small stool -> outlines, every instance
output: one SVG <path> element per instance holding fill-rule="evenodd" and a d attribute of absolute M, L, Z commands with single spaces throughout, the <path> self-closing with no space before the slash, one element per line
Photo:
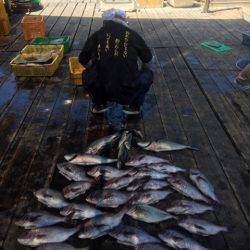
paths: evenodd
<path fill-rule="evenodd" d="M 42 16 L 35 16 L 29 15 L 31 16 L 27 16 L 23 17 L 21 24 L 23 31 L 24 39 L 27 40 L 25 41 L 30 40 L 36 37 L 41 37 L 45 36 L 45 26 L 44 17 Z"/>

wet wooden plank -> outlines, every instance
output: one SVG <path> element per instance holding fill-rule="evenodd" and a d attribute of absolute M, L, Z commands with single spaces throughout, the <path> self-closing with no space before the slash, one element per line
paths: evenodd
<path fill-rule="evenodd" d="M 92 22 L 95 5 L 93 4 L 87 4 L 83 14 L 81 18 L 81 20 L 75 36 L 74 39 L 72 46 L 72 49 L 75 50 L 80 50 L 83 48 L 84 44 L 87 39 L 89 34 L 90 28 Z"/>
<path fill-rule="evenodd" d="M 101 11 L 100 13 L 97 7 L 98 6 L 95 6 L 94 14 L 93 15 L 93 19 L 91 25 L 91 29 L 89 35 L 91 35 L 99 29 L 100 29 L 103 23 L 101 16 Z"/>
<path fill-rule="evenodd" d="M 237 199 L 240 200 L 241 207 L 243 207 L 244 215 L 248 218 L 249 211 L 249 207 L 248 203 L 249 201 L 245 198 L 243 190 L 249 188 L 245 181 L 242 180 L 242 176 L 248 177 L 246 169 L 244 167 L 244 163 L 239 156 L 235 150 L 233 150 L 233 146 L 223 130 L 218 126 L 219 122 L 211 121 L 212 114 L 208 123 L 205 118 L 208 112 L 208 107 L 205 106 L 202 101 L 202 95 L 198 97 L 197 89 L 194 89 L 195 83 L 188 74 L 178 70 L 178 67 L 176 65 L 176 69 L 181 78 L 186 79 L 185 83 L 189 83 L 187 88 L 186 86 L 186 90 L 193 104 L 196 109 L 201 121 L 208 136 L 211 141 L 217 156 L 220 161 L 227 178 L 229 179 L 229 182 L 233 189 L 236 194 Z M 214 127 L 216 124 L 217 128 Z M 192 81 L 194 83 L 191 85 Z M 197 104 L 199 100 L 199 105 Z M 234 167 L 237 166 L 237 169 Z M 182 81 L 183 85 L 184 81 Z M 223 141 L 226 140 L 227 142 Z M 211 126 L 211 128 L 208 127 Z M 220 138 L 220 140 L 217 139 Z"/>
<path fill-rule="evenodd" d="M 60 87 L 55 85 L 48 85 L 48 86 L 44 95 L 41 99 L 37 107 L 36 113 L 34 117 L 32 117 L 32 122 L 26 131 L 12 158 L 9 163 L 6 163 L 2 165 L 4 172 L 2 176 L 1 186 L 1 190 L 7 190 L 7 192 L 1 193 L 1 196 L 5 202 L 6 209 L 15 208 L 18 204 L 15 203 L 16 196 L 20 191 L 24 183 L 26 173 L 29 169 L 36 155 L 39 148 L 40 143 L 46 129 L 46 127 L 60 90 Z M 14 238 L 11 238 L 10 243 L 8 243 L 8 237 L 4 244 L 4 246 L 7 250 L 9 248 L 5 244 L 15 244 Z M 9 192 L 9 195 L 6 193 Z"/>
<path fill-rule="evenodd" d="M 30 106 L 34 100 L 42 84 L 42 80 L 34 79 L 30 79 L 19 84 L 19 89 L 11 100 L 11 105 L 5 104 L 8 108 L 3 113 L 0 118 L 0 126 L 1 132 L 0 138 L 2 142 L 0 150 L 0 163 L 3 158 L 5 153 L 15 136 L 19 129 L 19 127 L 22 123 L 29 110 Z M 1 94 L 8 96 L 11 91 L 15 92 L 17 81 L 13 78 L 11 83 L 6 86 L 10 92 L 5 91 L 1 90 Z"/>
<path fill-rule="evenodd" d="M 160 39 L 159 38 L 152 24 L 148 18 L 146 11 L 143 9 L 142 8 L 138 14 L 137 12 L 137 16 L 141 25 L 144 30 L 144 35 L 147 42 L 148 46 L 153 47 L 161 47 L 163 46 Z"/>
<path fill-rule="evenodd" d="M 73 42 L 79 26 L 80 24 L 81 18 L 84 12 L 86 5 L 84 4 L 78 3 L 72 14 L 72 15 L 69 21 L 64 30 L 63 35 L 69 36 L 71 37 L 70 46 L 70 48 Z"/>
<path fill-rule="evenodd" d="M 162 21 L 164 25 L 166 30 L 168 30 L 169 33 L 172 37 L 175 42 L 176 46 L 187 46 L 188 43 L 187 42 L 181 33 L 177 28 L 174 21 L 170 15 L 169 14 L 170 11 L 167 11 L 166 13 L 165 9 L 156 9 L 155 11 L 157 15 Z"/>
<path fill-rule="evenodd" d="M 73 12 L 77 5 L 72 3 L 69 3 L 61 14 L 56 23 L 51 30 L 50 29 L 49 35 L 61 35 L 65 29 L 66 26 L 70 19 Z"/>
<path fill-rule="evenodd" d="M 0 67 L 0 86 L 2 86 L 5 81 L 10 77 L 11 72 L 9 64 L 11 60 L 16 54 L 15 52 L 3 52 L 2 64 L 1 62 Z"/>
<path fill-rule="evenodd" d="M 202 150 L 193 153 L 199 168 L 206 174 L 214 186 L 224 206 L 216 212 L 217 218 L 221 224 L 227 224 L 231 229 L 232 225 L 236 225 L 233 232 L 224 235 L 225 238 L 230 248 L 238 248 L 231 242 L 234 242 L 234 237 L 238 237 L 243 240 L 242 232 L 249 234 L 245 217 L 246 214 L 241 212 L 242 204 L 238 205 L 238 199 L 247 201 L 243 195 L 242 189 L 248 190 L 248 188 L 241 179 L 239 172 L 246 175 L 246 170 L 237 168 L 233 174 L 229 174 L 232 170 L 235 163 L 227 159 L 223 159 L 221 152 L 225 155 L 227 151 L 238 163 L 244 164 L 233 148 L 225 134 L 223 135 L 223 130 L 220 126 L 208 104 L 205 100 L 202 93 L 198 89 L 198 87 L 188 74 L 188 71 L 178 70 L 178 66 L 173 61 L 175 68 L 163 65 L 166 59 L 162 50 L 157 53 L 160 62 L 163 62 L 162 67 L 164 71 L 164 76 L 168 84 L 182 123 L 185 132 L 191 145 L 196 145 Z M 179 57 L 168 50 L 168 53 L 171 59 Z M 246 242 L 242 242 L 240 246 L 245 250 Z M 235 198 L 235 186 L 242 186 L 236 190 L 237 195 Z M 244 211 L 247 212 L 247 204 L 246 202 Z M 210 145 L 212 137 L 214 145 Z M 192 89 L 189 82 L 193 82 Z M 226 144 L 230 149 L 224 148 Z M 231 170 L 227 164 L 231 164 Z M 176 69 L 178 77 L 174 71 Z M 206 129 L 212 125 L 212 128 Z M 235 180 L 237 174 L 238 180 Z M 219 142 L 216 138 L 220 138 Z M 221 170 L 221 163 L 223 167 Z M 243 220 L 245 223 L 241 224 Z M 188 96 L 185 95 L 186 91 Z M 233 184 L 233 190 L 231 186 Z"/>
<path fill-rule="evenodd" d="M 249 137 L 249 133 L 244 133 L 247 131 L 242 131 L 241 121 L 238 118 L 233 111 L 230 105 L 225 99 L 223 95 L 220 91 L 209 75 L 202 71 L 195 70 L 194 72 L 196 76 L 200 83 L 200 86 L 206 95 L 211 105 L 217 114 L 220 121 L 224 128 L 239 151 L 249 164 L 249 143 L 247 138 Z"/>
<path fill-rule="evenodd" d="M 157 12 L 153 9 L 146 9 L 146 12 L 149 19 L 150 19 L 155 31 L 156 32 L 163 47 L 176 47 L 176 44 L 171 35 L 168 31 L 165 26 L 162 22 L 162 20 L 158 18 Z"/>
<path fill-rule="evenodd" d="M 17 207 L 15 213 L 15 217 L 22 215 L 26 212 L 35 209 L 38 203 L 33 195 L 33 191 L 34 191 L 45 186 L 54 173 L 56 161 L 60 150 L 60 145 L 64 131 L 67 125 L 67 122 L 71 107 L 75 89 L 75 86 L 70 83 L 69 79 L 65 79 L 64 83 L 60 85 L 61 89 L 60 94 L 55 104 L 49 119 L 48 123 L 37 152 L 34 157 L 29 168 L 26 172 L 23 182 L 24 186 L 21 187 L 16 197 L 15 203 Z M 6 239 L 4 244 L 5 248 L 15 249 L 21 246 L 17 242 L 12 240 L 18 237 L 20 230 L 15 226 L 13 221 L 11 225 Z"/>

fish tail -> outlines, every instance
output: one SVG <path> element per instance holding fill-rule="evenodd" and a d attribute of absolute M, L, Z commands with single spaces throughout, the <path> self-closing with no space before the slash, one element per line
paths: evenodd
<path fill-rule="evenodd" d="M 229 231 L 227 227 L 222 227 L 221 230 L 223 232 L 228 232 Z"/>
<path fill-rule="evenodd" d="M 197 148 L 192 146 L 188 146 L 187 148 L 191 150 L 198 151 L 199 151 L 201 150 Z"/>

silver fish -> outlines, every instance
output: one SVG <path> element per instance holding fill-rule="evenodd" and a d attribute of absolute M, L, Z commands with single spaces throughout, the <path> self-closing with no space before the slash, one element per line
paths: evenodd
<path fill-rule="evenodd" d="M 15 224 L 18 226 L 20 226 L 26 229 L 29 229 L 43 227 L 54 225 L 58 223 L 64 222 L 67 220 L 63 217 L 58 216 L 45 212 L 41 212 L 43 211 L 39 212 L 32 212 L 28 213 L 22 218 L 16 221 Z"/>
<path fill-rule="evenodd" d="M 86 219 L 95 217 L 103 214 L 103 212 L 89 205 L 85 204 L 78 204 L 72 203 L 68 206 L 63 208 L 60 212 L 61 215 L 66 216 L 70 216 L 71 219 L 77 219 L 84 220 Z"/>
<path fill-rule="evenodd" d="M 205 175 L 201 173 L 198 169 L 192 169 L 191 168 L 189 177 L 198 188 L 201 192 L 213 200 L 219 203 L 219 201 L 215 194 L 214 189 L 212 185 L 205 176 Z"/>
<path fill-rule="evenodd" d="M 131 216 L 134 219 L 142 221 L 148 223 L 156 223 L 170 219 L 176 218 L 170 214 L 163 211 L 154 207 L 147 205 L 137 205 L 128 211 L 127 214 Z"/>
<path fill-rule="evenodd" d="M 145 190 L 159 190 L 165 187 L 169 186 L 169 184 L 165 181 L 156 179 L 152 179 L 148 181 L 143 188 Z"/>
<path fill-rule="evenodd" d="M 140 167 L 142 168 L 138 168 L 138 172 L 134 175 L 138 177 L 137 178 L 147 177 L 147 176 L 152 178 L 155 179 L 164 179 L 170 176 L 169 174 L 160 172 L 153 169 L 149 169 L 145 167 Z"/>
<path fill-rule="evenodd" d="M 128 186 L 131 183 L 138 177 L 136 176 L 122 176 L 124 177 L 116 178 L 112 179 L 108 181 L 104 184 L 103 189 L 113 189 L 118 190 Z"/>
<path fill-rule="evenodd" d="M 131 197 L 132 199 L 133 194 L 123 192 L 114 190 L 98 190 L 93 192 L 86 198 L 87 203 L 88 202 L 96 205 L 99 207 L 111 207 L 115 208 L 121 205 L 126 203 Z"/>
<path fill-rule="evenodd" d="M 137 193 L 134 201 L 133 200 L 133 204 L 139 205 L 144 204 L 152 204 L 164 199 L 172 193 L 171 191 L 146 191 L 142 192 L 139 192 Z"/>
<path fill-rule="evenodd" d="M 179 200 L 173 201 L 170 207 L 166 209 L 166 211 L 171 213 L 178 214 L 183 214 L 190 215 L 197 214 L 201 214 L 208 211 L 212 211 L 214 210 L 212 206 L 206 205 L 201 204 L 196 202 L 191 201 L 182 199 L 183 200 Z"/>
<path fill-rule="evenodd" d="M 148 168 L 153 169 L 157 171 L 170 174 L 172 173 L 185 172 L 186 170 L 180 167 L 173 165 L 165 163 L 159 163 L 157 164 L 151 164 L 147 165 Z"/>
<path fill-rule="evenodd" d="M 195 148 L 190 146 L 184 145 L 179 144 L 174 142 L 168 141 L 165 139 L 160 139 L 160 140 L 149 142 L 138 142 L 137 145 L 146 150 L 157 152 L 170 151 L 174 151 L 186 149 L 197 150 L 199 150 Z"/>
<path fill-rule="evenodd" d="M 86 177 L 85 171 L 82 167 L 76 166 L 69 163 L 63 163 L 61 164 L 57 164 L 57 168 L 58 168 L 60 174 L 61 174 L 66 178 L 71 181 L 71 180 L 78 181 L 91 181 L 91 177 L 90 179 L 87 175 Z"/>
<path fill-rule="evenodd" d="M 109 180 L 114 178 L 118 178 L 124 176 L 128 174 L 132 175 L 133 174 L 137 171 L 133 169 L 123 170 L 122 170 L 109 166 L 97 166 L 92 168 L 86 173 L 89 175 L 95 178 L 97 178 L 102 175 L 103 175 L 105 180 Z"/>
<path fill-rule="evenodd" d="M 95 239 L 103 236 L 108 234 L 110 231 L 111 230 L 109 225 L 102 225 L 98 226 L 95 226 L 86 228 L 86 230 L 82 230 L 78 236 L 79 238 L 84 239 Z"/>
<path fill-rule="evenodd" d="M 133 167 L 143 166 L 151 164 L 162 163 L 169 163 L 169 161 L 165 159 L 149 155 L 145 155 L 143 154 L 141 155 L 136 155 L 129 160 L 125 165 L 128 166 L 135 166 Z"/>
<path fill-rule="evenodd" d="M 94 185 L 94 182 L 92 180 L 91 182 L 87 181 L 78 181 L 80 182 L 75 182 L 65 187 L 62 192 L 64 197 L 68 199 L 73 199 L 78 196 L 83 194 Z"/>
<path fill-rule="evenodd" d="M 88 221 L 84 224 L 84 230 L 81 230 L 81 231 L 78 236 L 79 238 L 84 239 L 90 238 L 93 239 L 100 237 L 107 233 L 107 231 L 112 229 L 116 227 L 121 223 L 122 219 L 125 214 L 129 209 L 128 207 L 124 207 L 121 211 L 115 214 L 112 213 L 108 213 L 97 216 Z"/>
<path fill-rule="evenodd" d="M 129 226 L 121 226 L 113 230 L 109 233 L 109 235 L 117 239 L 118 243 L 130 246 L 135 246 L 148 243 L 160 243 L 160 241 L 155 237 L 150 235 L 146 232 L 138 228 Z"/>
<path fill-rule="evenodd" d="M 127 146 L 123 145 L 119 148 L 118 155 L 117 168 L 119 169 L 125 164 L 129 157 L 129 150 L 125 147 Z"/>
<path fill-rule="evenodd" d="M 150 178 L 140 178 L 142 179 L 137 179 L 126 188 L 127 191 L 135 191 L 137 190 L 147 183 L 149 181 L 148 179 Z"/>
<path fill-rule="evenodd" d="M 72 164 L 90 166 L 94 165 L 107 164 L 117 162 L 117 159 L 111 159 L 96 155 L 84 154 L 69 154 L 64 156 L 67 161 Z"/>
<path fill-rule="evenodd" d="M 123 133 L 118 145 L 118 150 L 119 148 L 118 155 L 117 167 L 120 168 L 121 168 L 121 166 L 127 162 L 129 156 L 129 152 L 131 148 L 132 138 L 132 133 L 129 131 L 125 130 Z"/>
<path fill-rule="evenodd" d="M 25 233 L 17 239 L 20 244 L 33 247 L 48 243 L 54 243 L 63 242 L 67 240 L 67 239 L 78 231 L 78 228 L 70 228 L 58 227 L 54 226 L 52 227 L 46 227 L 42 228 L 32 229 Z"/>
<path fill-rule="evenodd" d="M 176 249 L 197 250 L 209 250 L 201 245 L 197 242 L 190 238 L 176 231 L 172 230 L 167 230 L 158 235 L 160 239 L 166 243 L 169 247 Z"/>
<path fill-rule="evenodd" d="M 61 208 L 67 206 L 68 204 L 65 200 L 61 193 L 55 190 L 54 190 L 47 188 L 43 188 L 39 190 L 34 192 L 34 195 L 37 197 L 38 201 L 48 206 L 48 207 L 57 208 Z"/>
<path fill-rule="evenodd" d="M 208 222 L 204 220 L 192 218 L 188 218 L 178 222 L 178 225 L 183 228 L 192 233 L 204 236 L 208 236 L 217 234 L 221 232 L 226 232 L 228 231 L 226 227 L 219 226 L 212 223 Z"/>
<path fill-rule="evenodd" d="M 64 243 L 47 243 L 49 244 L 44 244 L 38 247 L 37 250 L 89 250 L 89 247 L 80 248 L 76 248 L 68 244 Z"/>
<path fill-rule="evenodd" d="M 171 177 L 167 178 L 168 183 L 170 184 L 172 188 L 186 196 L 191 198 L 195 200 L 198 200 L 203 201 L 209 203 L 208 199 L 201 194 L 196 188 L 183 179 L 176 177 Z"/>
<path fill-rule="evenodd" d="M 114 133 L 116 134 L 109 135 L 95 141 L 90 144 L 85 151 L 85 154 L 95 154 L 93 155 L 100 154 L 108 146 L 112 146 L 119 138 L 120 137 L 120 133 Z"/>
<path fill-rule="evenodd" d="M 125 130 L 123 133 L 118 145 L 118 148 L 122 147 L 123 145 L 129 150 L 131 149 L 132 135 L 133 134 L 129 131 Z"/>

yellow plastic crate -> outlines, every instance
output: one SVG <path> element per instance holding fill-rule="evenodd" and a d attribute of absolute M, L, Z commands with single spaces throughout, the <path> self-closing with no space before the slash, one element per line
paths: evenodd
<path fill-rule="evenodd" d="M 70 74 L 72 81 L 75 85 L 81 85 L 83 84 L 82 79 L 82 74 L 85 69 L 79 62 L 78 59 L 78 57 L 70 57 L 69 60 L 69 64 Z"/>
<path fill-rule="evenodd" d="M 62 60 L 64 53 L 64 46 L 62 45 L 28 45 L 24 47 L 24 49 L 20 52 L 23 54 L 35 54 L 33 53 L 42 54 L 51 54 L 52 51 L 59 51 L 52 54 L 56 54 L 59 55 L 60 60 Z M 46 53 L 47 52 L 49 53 Z"/>
<path fill-rule="evenodd" d="M 10 66 L 13 73 L 17 76 L 51 76 L 54 74 L 58 67 L 61 61 L 60 56 L 56 54 L 52 54 L 53 61 L 49 64 L 37 65 L 25 65 L 15 64 L 14 61 L 18 59 L 24 59 L 29 57 L 34 56 L 38 57 L 42 55 L 39 54 L 19 54 L 10 62 Z M 50 54 L 45 55 L 44 53 L 43 56 L 47 56 Z"/>

